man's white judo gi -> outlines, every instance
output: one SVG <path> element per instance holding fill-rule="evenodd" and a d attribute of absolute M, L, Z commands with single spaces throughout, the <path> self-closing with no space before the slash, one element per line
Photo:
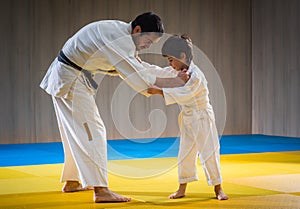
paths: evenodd
<path fill-rule="evenodd" d="M 84 73 L 60 61 L 56 58 L 49 68 L 43 80 L 39 86 L 52 96 L 65 154 L 65 161 L 61 181 L 81 181 L 83 187 L 94 186 L 108 187 L 107 172 L 107 159 L 106 130 L 98 111 L 94 97 L 94 90 L 90 81 Z M 135 90 L 147 96 L 150 96 L 146 93 L 147 85 L 155 83 L 155 76 L 147 73 L 143 74 L 144 67 L 135 59 L 135 45 L 130 34 L 132 30 L 130 24 L 119 21 L 110 20 L 112 21 L 100 21 L 89 24 L 80 30 L 66 42 L 62 49 L 65 56 L 72 62 L 84 69 L 93 74 L 102 71 L 109 71 L 116 70 L 123 79 Z"/>
<path fill-rule="evenodd" d="M 220 156 L 219 151 L 220 147 L 217 129 L 215 123 L 215 118 L 213 110 L 208 97 L 209 93 L 207 85 L 207 81 L 201 70 L 191 61 L 188 71 L 191 75 L 189 80 L 184 86 L 175 88 L 162 88 L 166 105 L 177 103 L 180 105 L 181 109 L 178 120 L 181 133 L 180 140 L 180 145 L 178 157 L 178 165 L 179 183 L 182 184 L 198 180 L 196 165 L 198 154 L 200 157 L 201 163 L 207 179 L 208 185 L 216 185 L 221 184 L 222 180 L 220 170 Z M 163 68 L 143 62 L 143 66 L 149 70 L 158 77 L 175 77 L 177 71 L 170 67 Z"/>

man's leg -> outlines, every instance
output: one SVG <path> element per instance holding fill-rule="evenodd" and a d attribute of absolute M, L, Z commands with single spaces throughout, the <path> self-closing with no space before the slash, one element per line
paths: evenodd
<path fill-rule="evenodd" d="M 82 186 L 79 181 L 78 171 L 72 154 L 70 148 L 67 138 L 67 134 L 66 133 L 67 129 L 66 128 L 65 129 L 61 120 L 60 111 L 58 111 L 58 105 L 55 97 L 52 97 L 53 102 L 55 111 L 57 118 L 58 125 L 60 133 L 64 151 L 64 164 L 63 171 L 61 177 L 61 182 L 65 182 L 65 184 L 63 188 L 62 189 L 63 192 L 72 192 L 81 191 L 83 190 Z"/>
<path fill-rule="evenodd" d="M 95 193 L 95 202 L 104 201 L 126 201 L 130 200 L 114 193 L 108 190 L 107 169 L 107 155 L 106 132 L 103 122 L 99 114 L 93 95 L 85 85 L 84 78 L 79 76 L 79 79 L 75 82 L 68 99 L 59 98 L 55 98 L 57 105 L 56 109 L 60 116 L 61 122 L 65 130 L 65 133 L 67 140 L 69 146 L 64 147 L 68 147 L 78 172 L 78 176 L 84 188 L 89 186 L 94 187 Z M 68 148 L 64 150 L 68 152 Z M 71 179 L 63 179 L 67 181 Z"/>

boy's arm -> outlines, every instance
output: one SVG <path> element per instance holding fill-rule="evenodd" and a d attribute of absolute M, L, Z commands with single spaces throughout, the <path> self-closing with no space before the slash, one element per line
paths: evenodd
<path fill-rule="evenodd" d="M 189 73 L 185 70 L 181 70 L 177 75 L 177 77 L 173 78 L 160 78 L 156 77 L 156 80 L 154 84 L 159 87 L 164 88 L 172 88 L 184 86 L 186 84 L 190 77 Z"/>
<path fill-rule="evenodd" d="M 163 92 L 164 97 L 166 105 L 177 103 L 182 105 L 185 104 L 189 103 L 195 98 L 199 95 L 199 92 L 203 91 L 206 89 L 202 89 L 201 86 L 201 78 L 195 77 L 192 76 L 192 77 L 188 82 L 187 84 L 181 87 L 175 88 L 161 88 L 161 89 Z"/>
<path fill-rule="evenodd" d="M 201 78 L 200 78 L 193 76 L 192 77 L 188 82 L 187 84 L 181 87 L 173 88 L 161 88 L 157 86 L 152 86 L 148 87 L 147 92 L 147 93 L 152 94 L 158 94 L 163 96 L 165 100 L 166 105 L 168 105 L 176 103 L 183 105 L 184 104 L 190 103 L 192 98 L 194 98 L 198 96 L 200 91 L 204 91 L 207 89 L 201 89 L 201 82 L 202 82 Z"/>
<path fill-rule="evenodd" d="M 142 61 L 138 56 L 137 58 L 138 60 L 148 71 L 156 76 L 156 79 L 154 85 L 163 88 L 171 88 L 184 86 L 189 79 L 190 75 L 187 72 L 187 70 L 183 70 L 179 72 L 178 72 L 171 67 L 168 67 L 162 68 L 158 66 L 149 64 L 149 63 Z"/>

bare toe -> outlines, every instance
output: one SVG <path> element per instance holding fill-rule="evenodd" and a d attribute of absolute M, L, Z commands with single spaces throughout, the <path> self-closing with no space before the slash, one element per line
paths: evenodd
<path fill-rule="evenodd" d="M 177 191 L 176 192 L 168 196 L 170 197 L 167 198 L 172 199 L 176 199 L 185 197 L 185 194 L 183 193 L 181 193 Z"/>
<path fill-rule="evenodd" d="M 67 181 L 62 189 L 62 192 L 68 193 L 71 192 L 75 192 L 89 190 L 89 188 L 83 188 L 81 184 L 79 182 L 73 181 L 68 181 L 68 183 Z"/>
<path fill-rule="evenodd" d="M 228 196 L 223 192 L 218 193 L 220 194 L 216 194 L 216 198 L 219 200 L 228 200 Z"/>
<path fill-rule="evenodd" d="M 131 198 L 125 197 L 118 194 L 109 190 L 108 191 L 99 193 L 95 193 L 94 200 L 95 203 L 99 203 L 112 202 L 128 202 L 132 199 Z"/>
<path fill-rule="evenodd" d="M 215 194 L 217 199 L 220 200 L 228 200 L 228 196 L 225 194 L 220 186 L 216 186 L 218 187 L 215 187 Z"/>

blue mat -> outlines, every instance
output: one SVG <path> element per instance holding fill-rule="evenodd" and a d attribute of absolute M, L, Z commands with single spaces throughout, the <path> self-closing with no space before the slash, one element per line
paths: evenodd
<path fill-rule="evenodd" d="M 177 156 L 179 143 L 179 138 L 161 138 L 157 139 L 144 139 L 122 140 L 108 140 L 108 159 L 111 160 L 130 159 L 143 158 L 152 158 L 175 157 Z M 0 145 L 0 166 L 12 166 L 29 165 L 48 164 L 63 163 L 63 150 L 62 143 L 58 142 L 53 143 L 22 144 L 6 145 Z M 292 151 L 296 151 L 300 150 L 300 138 L 283 137 L 259 135 L 234 135 L 230 136 L 222 136 L 220 141 L 221 143 L 221 154 L 233 154 L 252 153 L 269 152 Z"/>

